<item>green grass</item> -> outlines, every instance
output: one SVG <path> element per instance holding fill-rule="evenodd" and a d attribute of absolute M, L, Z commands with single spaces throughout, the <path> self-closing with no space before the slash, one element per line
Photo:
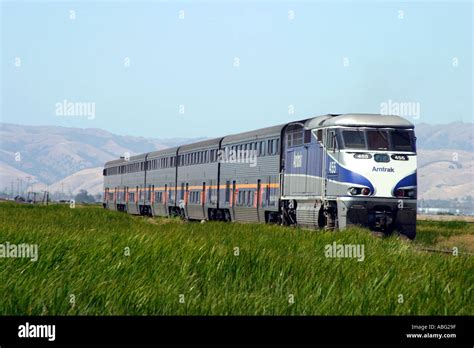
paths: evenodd
<path fill-rule="evenodd" d="M 474 234 L 472 225 L 438 222 L 425 222 L 420 225 L 417 243 L 413 243 L 393 237 L 377 239 L 364 229 L 352 229 L 341 232 L 320 232 L 269 225 L 225 223 L 186 223 L 176 219 L 148 219 L 104 210 L 98 207 L 38 206 L 1 203 L 0 208 L 0 242 L 39 244 L 39 260 L 33 263 L 28 259 L 0 258 L 0 315 L 377 315 L 436 315 L 473 315 L 474 258 L 468 255 L 455 256 L 422 252 L 416 249 L 421 244 L 434 244 L 439 236 Z M 325 258 L 324 245 L 334 243 L 364 244 L 366 260 Z M 288 303 L 290 293 L 294 296 L 294 304 Z M 130 256 L 123 255 L 126 247 L 130 248 Z M 234 255 L 234 247 L 240 248 L 239 256 Z M 71 295 L 75 295 L 75 305 L 70 304 Z M 184 303 L 180 303 L 180 294 L 184 294 Z M 399 295 L 403 296 L 403 303 L 398 303 Z"/>

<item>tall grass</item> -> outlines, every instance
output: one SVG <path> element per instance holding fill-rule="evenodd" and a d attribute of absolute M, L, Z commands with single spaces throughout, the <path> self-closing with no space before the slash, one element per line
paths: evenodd
<path fill-rule="evenodd" d="M 417 250 L 412 243 L 396 238 L 375 238 L 364 229 L 352 229 L 341 232 L 319 232 L 269 225 L 225 223 L 187 223 L 174 219 L 148 219 L 100 209 L 95 207 L 37 206 L 2 203 L 0 207 L 0 242 L 39 244 L 39 258 L 36 263 L 26 259 L 0 258 L 0 315 L 294 315 L 370 315 L 381 314 L 474 315 L 473 293 L 474 261 L 472 257 L 425 253 Z M 333 242 L 365 245 L 365 260 L 325 257 L 324 246 Z M 465 233 L 474 233 L 470 228 Z"/>

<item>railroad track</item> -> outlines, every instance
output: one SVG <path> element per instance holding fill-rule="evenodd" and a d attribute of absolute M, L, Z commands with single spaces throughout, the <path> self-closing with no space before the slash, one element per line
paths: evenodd
<path fill-rule="evenodd" d="M 470 223 L 474 223 L 474 216 L 466 216 L 446 215 L 417 215 L 417 220 L 420 221 L 461 221 Z"/>
<path fill-rule="evenodd" d="M 450 254 L 451 255 L 453 254 L 453 250 L 445 249 L 439 249 L 428 247 L 415 247 L 416 250 L 434 253 Z M 458 251 L 458 256 L 463 255 L 465 255 L 474 256 L 474 253 L 471 253 L 462 251 Z"/>

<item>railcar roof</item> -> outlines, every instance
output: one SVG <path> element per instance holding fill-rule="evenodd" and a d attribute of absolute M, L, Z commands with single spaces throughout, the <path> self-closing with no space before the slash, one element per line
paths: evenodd
<path fill-rule="evenodd" d="M 136 161 L 144 160 L 147 153 L 141 153 L 143 154 L 133 155 L 135 156 L 130 156 L 129 160 L 127 161 L 122 157 L 118 159 L 109 161 L 105 163 L 104 167 L 108 167 L 112 165 L 116 165 L 123 164 L 132 163 Z"/>
<path fill-rule="evenodd" d="M 224 137 L 222 144 L 226 144 L 245 140 L 261 138 L 264 137 L 277 134 L 280 134 L 281 130 L 288 124 L 286 123 L 274 126 L 259 129 L 240 133 L 227 136 Z"/>
<path fill-rule="evenodd" d="M 176 155 L 176 150 L 177 152 L 178 147 L 174 147 L 170 148 L 167 148 L 156 151 L 150 152 L 148 155 L 148 159 L 163 156 L 171 156 Z"/>
<path fill-rule="evenodd" d="M 201 141 L 195 143 L 183 145 L 179 148 L 180 154 L 183 150 L 183 152 L 197 149 L 212 147 L 214 147 L 219 144 L 219 143 L 222 138 L 223 137 L 219 137 L 219 138 L 210 139 Z"/>
<path fill-rule="evenodd" d="M 343 114 L 341 115 L 336 115 L 328 117 L 321 119 L 318 117 L 310 121 L 317 120 L 319 119 L 318 126 L 314 125 L 315 127 L 346 126 L 352 126 L 383 127 L 406 128 L 414 128 L 414 125 L 409 121 L 399 116 L 393 115 L 369 114 Z"/>

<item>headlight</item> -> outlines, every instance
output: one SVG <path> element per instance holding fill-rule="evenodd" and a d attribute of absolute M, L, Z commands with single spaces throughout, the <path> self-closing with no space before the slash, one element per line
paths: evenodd
<path fill-rule="evenodd" d="M 416 197 L 416 189 L 398 189 L 394 192 L 394 196 L 399 197 L 407 197 L 412 198 Z"/>
<path fill-rule="evenodd" d="M 349 189 L 348 192 L 352 195 L 358 195 L 360 193 L 360 189 L 358 188 L 353 187 Z"/>
<path fill-rule="evenodd" d="M 348 189 L 348 193 L 351 195 L 361 195 L 361 194 L 366 196 L 370 194 L 370 192 L 371 192 L 369 188 L 352 187 Z"/>

